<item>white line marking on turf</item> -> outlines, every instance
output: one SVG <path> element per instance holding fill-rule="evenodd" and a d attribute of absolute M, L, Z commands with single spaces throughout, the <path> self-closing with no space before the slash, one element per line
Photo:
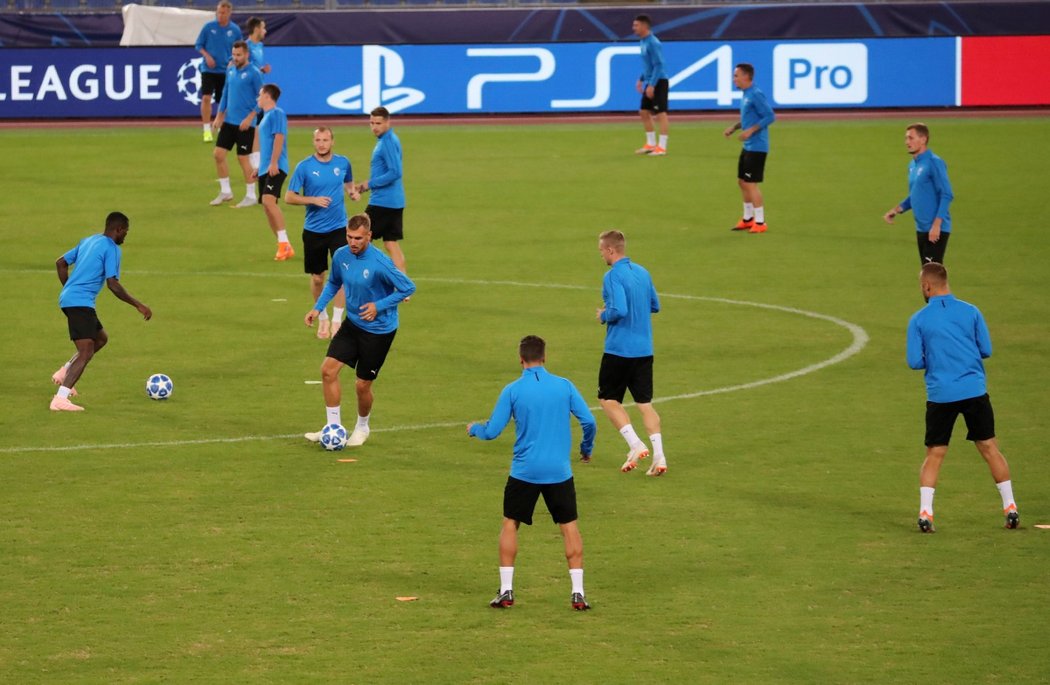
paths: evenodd
<path fill-rule="evenodd" d="M 752 307 L 793 314 L 829 322 L 848 330 L 853 338 L 849 346 L 830 358 L 787 373 L 746 383 L 653 399 L 655 403 L 694 398 L 756 388 L 804 376 L 841 362 L 859 353 L 868 344 L 869 336 L 861 326 L 836 317 L 801 309 L 777 305 L 716 297 L 661 293 L 662 298 L 711 302 Z M 121 449 L 143 447 L 170 447 L 188 445 L 219 444 L 299 438 L 302 433 L 290 434 L 146 442 L 64 446 L 0 448 L 0 454 L 27 452 L 60 452 L 96 449 Z M 415 277 L 413 280 L 454 284 L 562 289 L 567 290 L 593 290 L 588 286 L 531 283 L 505 280 L 480 280 L 431 277 Z M 276 273 L 214 272 L 199 273 L 143 271 L 124 271 L 129 274 L 174 276 L 178 275 L 248 277 L 301 277 L 299 275 Z M 466 421 L 408 425 L 373 429 L 375 433 L 422 430 L 465 426 Z M 7 273 L 45 273 L 51 275 L 53 271 L 41 269 L 23 269 L 19 270 L 0 270 Z M 316 384 L 320 381 L 303 381 L 307 384 Z"/>
<path fill-rule="evenodd" d="M 304 384 L 309 385 L 318 385 L 322 384 L 322 381 L 318 380 L 304 380 Z"/>

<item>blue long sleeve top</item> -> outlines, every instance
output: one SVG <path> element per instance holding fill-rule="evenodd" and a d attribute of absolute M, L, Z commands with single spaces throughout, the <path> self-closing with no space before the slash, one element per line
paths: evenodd
<path fill-rule="evenodd" d="M 314 307 L 322 312 L 341 287 L 346 291 L 346 316 L 355 326 L 369 332 L 380 334 L 392 332 L 398 328 L 398 304 L 415 292 L 416 286 L 408 277 L 397 269 L 389 257 L 370 243 L 361 253 L 356 255 L 346 245 L 334 253 L 328 280 Z M 373 321 L 366 321 L 360 317 L 359 308 L 370 302 L 374 302 L 378 313 Z"/>
<path fill-rule="evenodd" d="M 987 392 L 985 370 L 982 360 L 992 355 L 992 344 L 987 326 L 978 307 L 949 295 L 931 297 L 927 305 L 912 316 L 907 329 L 907 362 L 910 368 L 925 371 L 928 401 L 946 403 L 982 396 Z"/>
<path fill-rule="evenodd" d="M 231 21 L 223 28 L 216 19 L 208 22 L 202 27 L 195 44 L 195 48 L 198 52 L 204 48 L 215 60 L 215 67 L 209 67 L 205 60 L 200 67 L 201 72 L 224 73 L 232 55 L 232 47 L 234 42 L 242 39 L 241 28 Z"/>
<path fill-rule="evenodd" d="M 580 453 L 591 455 L 597 428 L 595 419 L 578 390 L 569 380 L 549 373 L 543 366 L 534 366 L 524 369 L 520 378 L 503 388 L 488 422 L 473 424 L 469 435 L 485 440 L 492 440 L 499 436 L 513 416 L 515 423 L 515 439 L 510 475 L 517 479 L 536 484 L 560 483 L 572 477 L 571 462 L 571 434 L 570 415 L 576 417 L 583 431 Z"/>
<path fill-rule="evenodd" d="M 623 257 L 613 264 L 603 278 L 602 296 L 605 309 L 601 315 L 601 322 L 606 325 L 605 352 L 622 357 L 633 358 L 653 356 L 653 341 L 651 314 L 660 312 L 660 302 L 651 278 L 647 270 L 631 261 L 629 257 Z"/>
<path fill-rule="evenodd" d="M 249 112 L 257 114 L 262 111 L 257 104 L 258 95 L 263 83 L 262 75 L 258 68 L 249 63 L 244 67 L 239 69 L 232 64 L 226 71 L 226 79 L 217 111 L 226 113 L 225 122 L 230 124 L 237 125 L 247 117 Z"/>
<path fill-rule="evenodd" d="M 949 207 L 954 196 L 948 176 L 946 163 L 929 149 L 915 156 L 909 166 L 908 176 L 909 184 L 909 195 L 899 205 L 903 211 L 913 210 L 914 218 L 918 232 L 927 233 L 931 230 L 933 221 L 937 217 L 942 218 L 941 231 L 949 234 L 951 230 L 951 221 Z"/>
<path fill-rule="evenodd" d="M 405 193 L 402 181 L 402 150 L 400 141 L 392 129 L 388 130 L 378 138 L 371 160 L 371 175 L 368 181 L 368 186 L 371 193 L 369 204 L 376 206 L 396 209 L 406 207 Z"/>
<path fill-rule="evenodd" d="M 741 103 L 741 129 L 747 129 L 756 125 L 761 128 L 743 142 L 743 149 L 747 151 L 760 152 L 769 152 L 769 141 L 768 128 L 776 119 L 775 114 L 768 102 L 766 95 L 757 87 L 753 86 L 743 91 Z"/>
<path fill-rule="evenodd" d="M 647 37 L 640 39 L 641 55 L 643 71 L 639 79 L 647 86 L 655 86 L 660 79 L 668 79 L 665 62 L 663 57 L 662 44 L 654 34 L 650 33 Z"/>

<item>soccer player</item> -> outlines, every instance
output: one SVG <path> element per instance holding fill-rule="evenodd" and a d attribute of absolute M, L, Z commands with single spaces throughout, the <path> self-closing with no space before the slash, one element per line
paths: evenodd
<path fill-rule="evenodd" d="M 82 411 L 83 407 L 73 404 L 68 397 L 76 395 L 74 387 L 92 358 L 108 342 L 108 336 L 96 313 L 96 299 L 104 283 L 117 298 L 137 308 L 147 322 L 152 316 L 151 309 L 127 292 L 119 280 L 121 247 L 129 230 L 129 218 L 122 213 L 113 211 L 107 216 L 103 233 L 89 236 L 56 260 L 57 276 L 63 286 L 59 298 L 59 305 L 67 318 L 70 337 L 78 351 L 52 375 L 52 381 L 60 386 L 50 405 L 51 411 Z"/>
<path fill-rule="evenodd" d="M 288 163 L 287 150 L 287 118 L 285 112 L 276 105 L 281 92 L 277 84 L 264 84 L 260 90 L 257 101 L 258 106 L 264 113 L 263 119 L 259 126 L 260 153 L 263 166 L 254 175 L 258 178 L 259 192 L 268 223 L 277 240 L 278 246 L 274 261 L 284 261 L 294 257 L 295 253 L 288 238 L 283 215 L 277 203 L 287 176 Z"/>
<path fill-rule="evenodd" d="M 590 460 L 596 431 L 596 423 L 581 394 L 569 380 L 550 374 L 545 367 L 545 340 L 530 334 L 519 342 L 519 358 L 523 370 L 520 378 L 504 387 L 488 422 L 470 422 L 467 427 L 467 435 L 489 441 L 497 438 L 513 416 L 516 436 L 510 473 L 504 491 L 502 527 L 499 540 L 500 591 L 489 605 L 494 608 L 508 608 L 514 604 L 513 575 L 518 546 L 518 529 L 521 523 L 531 525 L 536 503 L 541 493 L 553 521 L 559 525 L 562 534 L 572 587 L 570 602 L 574 610 L 590 610 L 583 587 L 583 542 L 577 523 L 577 502 L 570 460 L 571 442 L 570 414 L 576 417 L 583 431 L 580 453 L 584 460 Z"/>
<path fill-rule="evenodd" d="M 266 21 L 254 15 L 247 20 L 246 27 L 248 37 L 246 41 L 250 57 L 250 63 L 257 68 L 263 74 L 269 74 L 272 70 L 270 65 L 265 62 L 263 41 L 266 35 Z M 257 136 L 253 140 L 252 152 L 249 157 L 252 168 L 258 170 L 260 161 L 259 146 L 259 140 Z M 261 111 L 257 119 L 257 123 L 261 122 L 262 114 Z"/>
<path fill-rule="evenodd" d="M 241 29 L 235 24 L 231 23 L 232 3 L 228 0 L 220 0 L 215 11 L 216 19 L 208 22 L 202 27 L 194 47 L 204 60 L 200 68 L 201 80 L 200 98 L 201 96 L 200 112 L 203 131 L 203 143 L 212 142 L 214 138 L 211 125 L 212 97 L 221 97 L 224 87 L 226 69 L 230 61 L 233 43 L 242 39 Z"/>
<path fill-rule="evenodd" d="M 400 271 L 407 274 L 405 258 L 398 241 L 403 240 L 403 216 L 405 204 L 405 193 L 402 180 L 402 150 L 400 140 L 391 128 L 390 112 L 384 107 L 379 106 L 370 112 L 370 127 L 377 140 L 371 160 L 371 178 L 359 184 L 357 189 L 359 193 L 371 192 L 371 197 L 365 211 L 371 219 L 373 240 L 382 240 L 387 253 Z"/>
<path fill-rule="evenodd" d="M 321 368 L 323 390 L 326 407 L 326 424 L 341 423 L 341 389 L 338 376 L 344 364 L 356 368 L 357 423 L 348 440 L 348 446 L 360 446 L 367 440 L 370 430 L 369 421 L 374 399 L 372 386 L 387 357 L 398 328 L 398 304 L 415 291 L 415 284 L 402 272 L 396 268 L 390 258 L 371 245 L 370 221 L 367 214 L 358 214 L 350 217 L 345 233 L 347 244 L 335 252 L 328 280 L 315 305 L 305 316 L 305 324 L 310 327 L 339 289 L 344 289 L 347 308 L 347 320 L 332 338 Z M 308 440 L 318 443 L 321 435 L 320 431 L 303 435 Z"/>
<path fill-rule="evenodd" d="M 917 231 L 918 250 L 921 263 L 934 262 L 943 264 L 951 228 L 949 208 L 953 195 L 945 161 L 928 149 L 929 129 L 924 123 L 914 123 L 906 128 L 905 147 L 913 158 L 909 166 L 909 196 L 883 216 L 885 221 L 892 224 L 895 216 L 913 208 Z"/>
<path fill-rule="evenodd" d="M 642 96 L 639 113 L 646 133 L 646 145 L 636 150 L 636 154 L 644 154 L 654 156 L 662 156 L 667 154 L 669 124 L 668 119 L 668 100 L 669 82 L 662 51 L 662 44 L 651 30 L 652 21 L 648 15 L 642 14 L 636 16 L 632 24 L 632 30 L 640 39 L 641 55 L 643 70 L 635 88 Z M 657 141 L 653 120 L 654 116 L 659 125 L 660 135 Z"/>
<path fill-rule="evenodd" d="M 738 181 L 743 200 L 743 218 L 731 229 L 735 231 L 748 231 L 752 233 L 764 233 L 767 229 L 762 195 L 759 185 L 764 179 L 764 168 L 769 149 L 768 127 L 775 121 L 775 114 L 770 106 L 764 93 L 753 85 L 754 67 L 747 63 L 740 63 L 733 70 L 733 85 L 743 91 L 740 112 L 740 121 L 725 129 L 724 136 L 728 139 L 736 130 L 741 130 L 739 137 L 743 144 L 738 164 Z"/>
<path fill-rule="evenodd" d="M 236 41 L 232 50 L 232 62 L 227 70 L 224 88 L 213 127 L 219 132 L 214 149 L 214 157 L 219 178 L 220 193 L 209 203 L 215 207 L 233 199 L 226 153 L 236 145 L 237 157 L 246 183 L 246 196 L 235 207 L 240 208 L 255 206 L 258 202 L 251 163 L 249 157 L 256 137 L 255 120 L 260 111 L 257 106 L 257 94 L 262 86 L 262 74 L 254 65 L 250 64 L 248 46 L 244 41 Z"/>
<path fill-rule="evenodd" d="M 600 233 L 598 246 L 602 258 L 610 268 L 603 278 L 602 297 L 604 305 L 595 312 L 598 322 L 606 326 L 605 346 L 599 373 L 599 400 L 603 411 L 628 444 L 629 452 L 620 470 L 625 473 L 635 469 L 639 460 L 649 457 L 650 451 L 636 433 L 622 404 L 625 394 L 629 390 L 640 412 L 652 445 L 652 463 L 646 475 L 661 476 L 668 470 L 663 448 L 660 418 L 652 405 L 654 354 L 651 315 L 660 311 L 659 298 L 648 271 L 625 255 L 626 241 L 623 232 L 612 230 Z"/>
<path fill-rule="evenodd" d="M 967 439 L 972 441 L 989 467 L 1001 497 L 1006 528 L 1013 529 L 1019 526 L 1019 515 L 1013 495 L 1008 463 L 998 447 L 995 431 L 993 410 L 986 388 L 986 376 L 982 360 L 991 356 L 992 348 L 989 332 L 980 310 L 973 305 L 955 298 L 951 293 L 946 269 L 941 263 L 929 262 L 921 266 L 920 287 L 927 305 L 912 316 L 907 328 L 907 362 L 910 368 L 924 371 L 927 394 L 926 419 L 926 456 L 920 472 L 920 508 L 918 527 L 922 533 L 933 533 L 933 498 L 938 475 L 948 450 L 949 442 L 957 416 L 962 413 L 967 427 Z"/>
<path fill-rule="evenodd" d="M 344 192 L 356 202 L 360 197 L 354 185 L 350 161 L 344 156 L 333 153 L 333 133 L 330 128 L 322 126 L 315 129 L 313 138 L 314 154 L 298 163 L 292 174 L 284 199 L 288 205 L 305 205 L 305 222 L 302 236 L 304 249 L 304 271 L 310 275 L 312 299 L 316 302 L 325 284 L 329 253 L 333 254 L 347 244 L 345 233 L 347 218 Z M 333 313 L 330 321 L 326 308 L 320 312 L 317 338 L 326 339 L 338 332 L 343 318 L 346 297 L 340 289 L 333 299 Z"/>

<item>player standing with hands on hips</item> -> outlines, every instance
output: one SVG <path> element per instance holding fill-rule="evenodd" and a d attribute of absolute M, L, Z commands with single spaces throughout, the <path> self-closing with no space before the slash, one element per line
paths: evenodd
<path fill-rule="evenodd" d="M 583 542 L 578 528 L 576 495 L 570 460 L 571 440 L 570 415 L 576 417 L 583 431 L 580 453 L 584 460 L 590 460 L 596 431 L 596 423 L 581 394 L 569 380 L 550 374 L 545 367 L 545 340 L 532 334 L 520 340 L 518 352 L 523 375 L 503 388 L 488 422 L 470 422 L 467 427 L 468 436 L 486 440 L 498 438 L 512 417 L 515 422 L 515 439 L 511 469 L 504 491 L 503 520 L 499 541 L 500 575 L 500 592 L 489 604 L 494 608 L 508 608 L 514 604 L 513 575 L 518 546 L 517 537 L 520 524 L 531 525 L 535 506 L 541 493 L 554 522 L 559 525 L 562 534 L 572 587 L 571 605 L 574 610 L 590 610 L 583 587 Z"/>
<path fill-rule="evenodd" d="M 666 472 L 667 466 L 663 448 L 660 417 L 652 406 L 654 352 L 651 315 L 660 311 L 660 303 L 650 275 L 641 265 L 632 262 L 625 254 L 626 240 L 622 231 L 604 231 L 599 237 L 599 251 L 606 264 L 611 267 L 603 278 L 602 294 L 603 306 L 596 311 L 597 322 L 606 326 L 605 346 L 599 373 L 599 401 L 604 412 L 628 444 L 629 452 L 620 470 L 625 473 L 635 469 L 638 461 L 649 456 L 651 452 L 637 435 L 622 402 L 628 389 L 641 413 L 653 447 L 653 461 L 646 475 L 661 476 Z"/>
<path fill-rule="evenodd" d="M 888 223 L 892 224 L 895 216 L 912 209 L 917 230 L 917 243 L 921 263 L 934 262 L 943 264 L 951 228 L 950 203 L 954 199 L 945 161 L 928 149 L 929 129 L 924 123 L 915 123 L 907 127 L 905 141 L 906 148 L 913 158 L 909 166 L 909 195 L 898 205 L 886 213 L 883 218 Z"/>
<path fill-rule="evenodd" d="M 632 30 L 640 39 L 641 56 L 643 67 L 643 71 L 636 85 L 636 89 L 642 96 L 639 112 L 646 135 L 646 144 L 634 152 L 654 156 L 665 156 L 667 152 L 669 125 L 668 116 L 669 82 L 664 61 L 661 42 L 651 31 L 652 22 L 648 15 L 642 14 L 636 17 L 632 24 Z M 657 141 L 653 117 L 659 125 L 660 136 Z"/>
<path fill-rule="evenodd" d="M 768 229 L 765 221 L 763 197 L 759 185 L 764 179 L 764 169 L 769 150 L 768 128 L 775 120 L 775 115 L 764 93 L 753 85 L 754 67 L 747 63 L 740 63 L 733 70 L 733 85 L 743 91 L 740 110 L 741 116 L 740 121 L 725 129 L 724 136 L 728 139 L 736 130 L 741 130 L 739 137 L 743 144 L 738 163 L 738 183 L 743 197 L 743 217 L 731 230 L 738 231 L 746 230 L 752 233 L 763 233 Z"/>
<path fill-rule="evenodd" d="M 347 446 L 360 446 L 367 440 L 370 430 L 369 421 L 374 399 L 371 387 L 387 357 L 398 328 L 398 304 L 415 292 L 415 284 L 393 264 L 390 258 L 371 245 L 370 221 L 366 213 L 350 217 L 345 233 L 347 244 L 335 252 L 328 281 L 314 307 L 305 316 L 305 324 L 310 327 L 339 289 L 344 289 L 347 308 L 347 320 L 333 337 L 321 367 L 322 382 L 326 409 L 326 424 L 341 424 L 341 389 L 338 376 L 344 365 L 356 368 L 357 423 L 348 440 Z M 303 435 L 312 442 L 319 442 L 321 435 L 320 431 Z"/>
<path fill-rule="evenodd" d="M 952 296 L 946 270 L 940 263 L 931 262 L 922 266 L 919 285 L 927 305 L 912 316 L 907 328 L 907 362 L 910 368 L 924 371 L 927 390 L 926 423 L 926 456 L 920 472 L 920 508 L 918 527 L 922 533 L 933 533 L 933 497 L 940 469 L 943 463 L 956 419 L 962 413 L 967 427 L 967 439 L 972 441 L 989 467 L 1001 497 L 1006 528 L 1013 529 L 1019 526 L 1019 517 L 1012 490 L 1009 467 L 997 444 L 993 409 L 986 388 L 986 376 L 982 360 L 991 356 L 992 346 L 988 329 L 979 308 Z"/>

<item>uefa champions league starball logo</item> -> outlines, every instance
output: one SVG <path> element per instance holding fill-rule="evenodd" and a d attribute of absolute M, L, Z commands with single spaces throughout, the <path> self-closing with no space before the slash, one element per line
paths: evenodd
<path fill-rule="evenodd" d="M 179 92 L 184 98 L 188 102 L 196 106 L 200 105 L 201 100 L 200 96 L 201 84 L 201 68 L 203 61 L 203 57 L 199 57 L 185 63 L 179 68 L 177 86 Z"/>

